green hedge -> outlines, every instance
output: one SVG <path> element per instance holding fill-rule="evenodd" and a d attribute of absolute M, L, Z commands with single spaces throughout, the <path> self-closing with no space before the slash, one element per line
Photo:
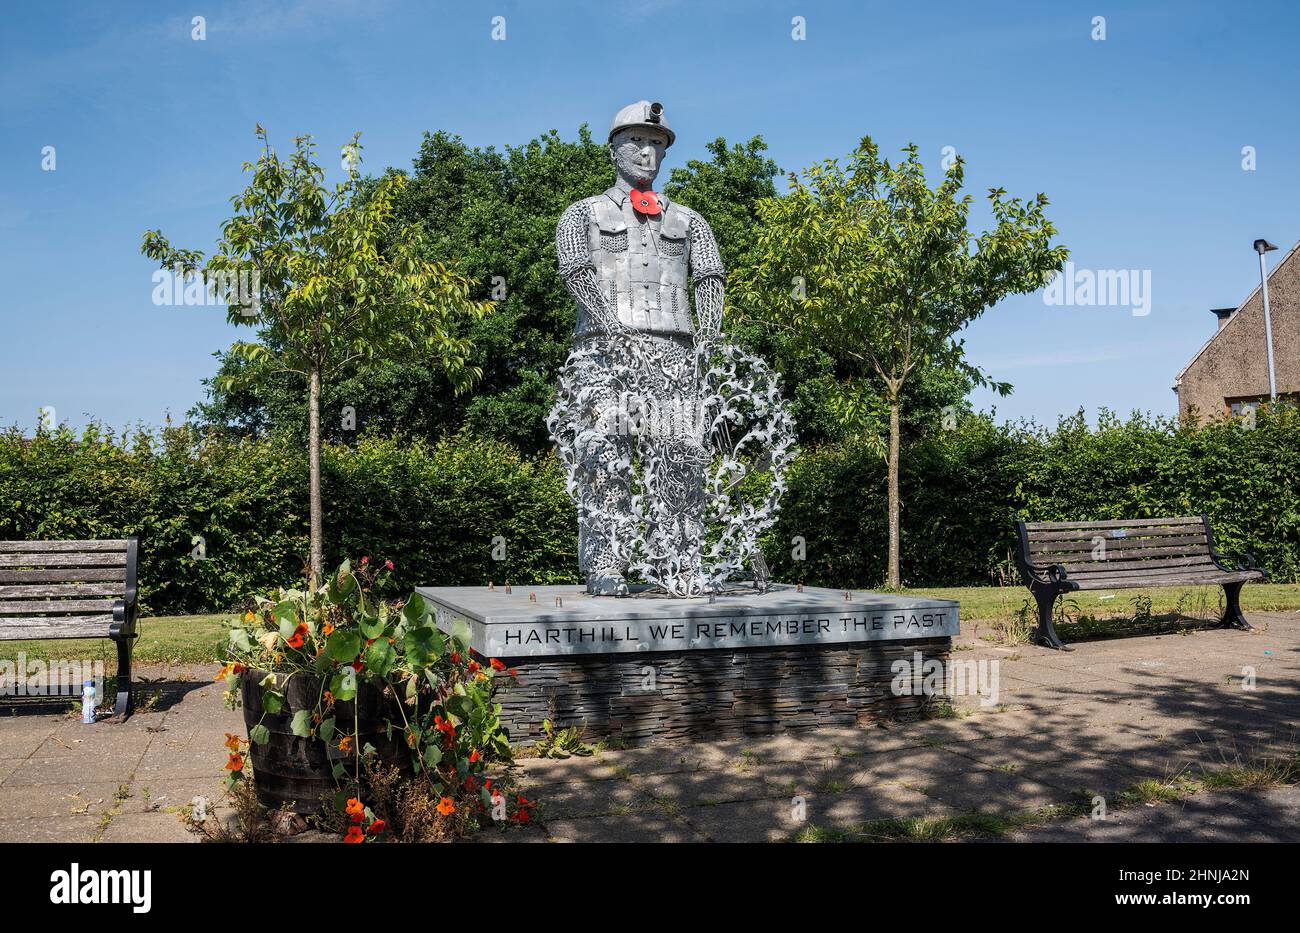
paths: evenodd
<path fill-rule="evenodd" d="M 1224 552 L 1252 551 L 1277 581 L 1292 581 L 1300 574 L 1300 416 L 1290 409 L 1260 417 L 1253 431 L 1233 422 L 1196 429 L 1139 417 L 1124 422 L 1105 414 L 1096 430 L 1074 417 L 1049 431 L 1025 425 L 1001 427 L 974 416 L 950 431 L 905 446 L 903 461 L 903 576 L 907 585 L 967 585 L 1014 577 L 1009 562 L 1013 519 L 1071 520 L 1209 513 Z M 147 612 L 197 612 L 230 608 L 301 575 L 307 539 L 305 452 L 281 438 L 236 442 L 203 439 L 182 427 L 156 435 L 106 436 L 94 428 L 79 437 L 62 430 L 25 440 L 15 429 L 0 436 L 0 539 L 141 536 L 141 599 Z M 576 521 L 558 465 L 551 457 L 528 459 L 500 442 L 463 437 L 432 445 L 371 437 L 352 447 L 328 446 L 323 457 L 327 559 L 364 555 L 395 560 L 394 593 L 418 584 L 576 583 Z M 807 449 L 795 463 L 780 520 L 764 546 L 776 577 L 838 587 L 879 585 L 886 557 L 884 465 L 867 451 L 848 445 Z M 790 540 L 798 534 L 806 541 L 806 563 L 792 562 Z M 193 535 L 203 535 L 207 560 L 191 557 Z M 494 537 L 505 539 L 505 562 L 493 561 Z"/>
<path fill-rule="evenodd" d="M 15 430 L 0 437 L 0 539 L 110 538 L 137 534 L 141 540 L 140 578 L 142 610 L 155 613 L 216 611 L 238 606 L 254 594 L 302 577 L 308 536 L 306 453 L 281 439 L 236 442 L 202 439 L 183 427 L 159 435 L 107 436 L 93 428 L 78 438 L 63 430 L 24 440 Z M 508 446 L 478 439 L 410 444 L 390 439 L 367 439 L 354 448 L 326 446 L 322 456 L 327 562 L 365 555 L 396 562 L 391 587 L 395 594 L 418 584 L 476 583 L 502 579 L 560 582 L 576 580 L 576 521 L 556 465 L 525 459 Z M 498 534 L 506 540 L 505 562 L 493 561 L 492 541 Z M 193 536 L 202 535 L 207 559 L 193 558 Z"/>
<path fill-rule="evenodd" d="M 904 448 L 900 484 L 903 502 L 901 527 L 902 573 L 905 585 L 974 585 L 1018 580 L 1011 560 L 1014 520 L 1067 521 L 1209 514 L 1219 550 L 1229 555 L 1249 550 L 1278 582 L 1295 581 L 1300 573 L 1300 420 L 1295 408 L 1284 408 L 1274 416 L 1260 415 L 1253 430 L 1238 422 L 1216 422 L 1199 429 L 1135 415 L 1125 422 L 1104 411 L 1093 430 L 1080 416 L 1064 419 L 1051 431 L 1029 425 L 995 426 L 986 417 L 968 417 L 957 429 Z M 886 543 L 885 468 L 879 457 L 847 447 L 826 447 L 804 453 L 796 462 L 780 521 L 765 549 L 775 575 L 830 586 L 875 586 L 883 577 Z M 807 541 L 806 564 L 794 565 L 789 542 L 798 534 Z"/>

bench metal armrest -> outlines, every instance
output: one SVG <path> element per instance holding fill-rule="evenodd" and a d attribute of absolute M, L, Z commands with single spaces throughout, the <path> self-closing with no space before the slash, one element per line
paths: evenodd
<path fill-rule="evenodd" d="M 117 638 L 134 635 L 137 604 L 137 592 L 135 587 L 131 587 L 127 591 L 123 599 L 115 601 L 112 610 L 113 621 L 110 627 L 110 637 Z"/>
<path fill-rule="evenodd" d="M 1019 562 L 1022 573 L 1026 578 L 1038 583 L 1060 589 L 1068 587 L 1068 575 L 1065 567 L 1059 564 L 1039 564 L 1021 556 Z"/>
<path fill-rule="evenodd" d="M 1255 559 L 1249 552 L 1245 552 L 1241 555 L 1236 557 L 1226 556 L 1211 547 L 1211 559 L 1218 568 L 1225 571 L 1253 571 L 1264 572 Z"/>

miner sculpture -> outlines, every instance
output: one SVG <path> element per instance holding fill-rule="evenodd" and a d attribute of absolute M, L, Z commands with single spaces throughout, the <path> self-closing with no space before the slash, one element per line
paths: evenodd
<path fill-rule="evenodd" d="M 618 177 L 609 189 L 568 206 L 555 230 L 559 272 L 577 307 L 573 350 L 560 377 L 559 397 L 547 423 L 569 475 L 569 489 L 579 505 L 579 565 L 592 595 L 627 595 L 629 570 L 636 570 L 675 597 L 709 593 L 756 551 L 755 533 L 770 524 L 783 483 L 779 469 L 792 453 L 793 426 L 780 400 L 776 377 L 757 359 L 721 341 L 725 273 L 716 240 L 704 217 L 652 189 L 665 153 L 675 140 L 661 104 L 642 100 L 621 109 L 611 122 L 607 147 Z M 755 461 L 775 473 L 766 503 L 747 512 L 731 506 L 731 488 L 753 470 Z M 731 524 L 706 548 L 708 518 Z"/>

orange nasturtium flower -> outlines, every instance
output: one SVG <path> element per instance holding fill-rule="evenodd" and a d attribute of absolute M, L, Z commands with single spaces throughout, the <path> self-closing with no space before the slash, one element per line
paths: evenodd
<path fill-rule="evenodd" d="M 354 822 L 359 822 L 364 815 L 364 806 L 358 798 L 349 798 L 346 805 L 346 813 L 351 816 Z"/>
<path fill-rule="evenodd" d="M 237 752 L 231 753 L 227 763 L 224 768 L 233 772 L 241 772 L 244 766 L 244 758 Z"/>
<path fill-rule="evenodd" d="M 449 797 L 443 796 L 437 807 L 438 812 L 446 817 L 455 811 L 455 805 L 453 800 Z"/>
<path fill-rule="evenodd" d="M 506 666 L 503 662 L 496 658 L 492 658 L 489 663 L 493 670 L 502 671 L 506 669 Z"/>
<path fill-rule="evenodd" d="M 250 622 L 254 621 L 255 617 L 254 613 L 250 611 L 246 611 L 244 618 L 245 622 Z"/>
<path fill-rule="evenodd" d="M 384 820 L 377 819 L 371 824 L 367 830 L 367 833 L 371 835 L 378 835 L 383 833 L 386 828 L 386 824 Z"/>
<path fill-rule="evenodd" d="M 349 735 L 344 735 L 339 742 L 339 748 L 342 753 L 346 754 L 352 751 L 353 743 L 353 738 Z"/>
<path fill-rule="evenodd" d="M 304 643 L 305 637 L 308 633 L 308 626 L 304 623 L 299 623 L 295 629 L 292 635 L 286 642 L 287 646 L 291 648 L 300 648 Z"/>
<path fill-rule="evenodd" d="M 473 749 L 469 757 L 469 761 L 472 763 L 479 761 L 482 757 L 478 749 Z"/>
<path fill-rule="evenodd" d="M 224 744 L 231 752 L 238 752 L 240 747 L 240 740 L 238 736 L 230 733 L 225 733 L 226 740 Z"/>
<path fill-rule="evenodd" d="M 333 633 L 335 627 L 329 622 L 327 621 L 323 623 L 322 630 L 323 635 L 328 636 Z"/>
<path fill-rule="evenodd" d="M 348 828 L 343 840 L 346 843 L 360 843 L 364 841 L 364 834 L 360 826 L 355 823 Z"/>

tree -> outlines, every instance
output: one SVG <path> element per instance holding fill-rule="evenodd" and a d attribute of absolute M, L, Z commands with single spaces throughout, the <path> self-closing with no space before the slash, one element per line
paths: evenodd
<path fill-rule="evenodd" d="M 987 198 L 995 226 L 975 237 L 967 231 L 971 196 L 961 195 L 965 163 L 957 158 L 934 190 L 927 183 L 915 144 L 903 150 L 906 157 L 895 165 L 879 157 L 878 147 L 865 137 L 843 167 L 834 159 L 810 167 L 801 178 L 792 172 L 787 196 L 760 201 L 756 259 L 736 284 L 742 308 L 769 327 L 784 330 L 803 344 L 819 347 L 834 360 L 838 384 L 833 404 L 838 420 L 874 444 L 881 422 L 887 419 L 888 545 L 887 586 L 899 587 L 899 464 L 902 402 L 918 371 L 933 369 L 1006 394 L 1011 387 L 994 381 L 966 359 L 958 332 L 1007 295 L 1033 291 L 1043 286 L 1069 255 L 1065 247 L 1051 243 L 1057 231 L 1043 212 L 1049 200 L 1041 193 L 1029 201 L 1006 197 L 1005 189 L 991 188 Z"/>
<path fill-rule="evenodd" d="M 486 318 L 463 318 L 455 332 L 474 345 L 470 363 L 483 371 L 472 392 L 454 396 L 444 375 L 420 365 L 381 359 L 368 362 L 324 388 L 323 409 L 334 413 L 344 404 L 356 405 L 356 431 L 395 432 L 434 439 L 463 430 L 509 442 L 528 454 L 550 449 L 545 424 L 557 374 L 570 349 L 575 308 L 556 270 L 553 227 L 567 204 L 606 189 L 615 176 L 606 151 L 584 125 L 573 140 L 552 132 L 503 151 L 466 146 L 458 137 L 443 132 L 427 133 L 393 207 L 399 224 L 419 226 L 429 258 L 456 257 L 458 270 L 473 282 L 471 296 L 495 301 L 496 313 Z M 742 264 L 753 245 L 758 200 L 777 194 L 772 181 L 779 169 L 763 155 L 767 147 L 757 135 L 741 146 L 719 139 L 707 145 L 709 157 L 675 168 L 664 192 L 703 213 L 713 227 L 729 271 Z M 191 412 L 202 424 L 245 435 L 274 431 L 300 432 L 306 420 L 303 395 L 282 379 L 248 373 L 246 363 L 237 354 L 221 353 L 218 377 L 209 383 L 209 399 Z M 356 436 L 331 417 L 321 426 L 326 438 L 343 442 Z M 745 342 L 760 346 L 767 329 L 739 335 Z M 810 414 L 809 425 L 824 420 Z"/>
<path fill-rule="evenodd" d="M 157 229 L 143 234 L 142 252 L 166 270 L 220 290 L 231 323 L 259 326 L 258 342 L 236 342 L 228 352 L 240 368 L 223 373 L 219 386 L 227 392 L 266 374 L 288 374 L 306 382 L 310 497 L 310 568 L 317 581 L 323 572 L 323 522 L 320 481 L 321 397 L 324 383 L 358 363 L 385 358 L 431 361 L 461 390 L 480 374 L 468 360 L 473 346 L 455 331 L 461 320 L 485 317 L 491 305 L 469 299 L 471 282 L 449 265 L 429 259 L 418 228 L 393 229 L 394 204 L 407 180 L 393 172 L 372 184 L 361 178 L 359 133 L 345 149 L 348 178 L 329 190 L 310 137 L 296 137 L 293 155 L 281 161 L 260 125 L 256 129 L 263 148 L 257 162 L 242 165 L 253 173 L 251 184 L 231 199 L 235 214 L 224 222 L 217 250 L 204 262 L 202 252 L 174 248 Z"/>

